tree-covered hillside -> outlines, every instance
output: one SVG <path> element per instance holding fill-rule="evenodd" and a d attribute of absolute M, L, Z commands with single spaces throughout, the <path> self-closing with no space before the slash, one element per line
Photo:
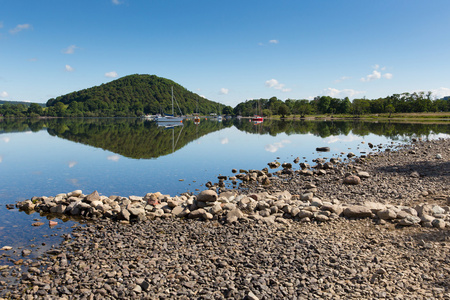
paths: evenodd
<path fill-rule="evenodd" d="M 123 77 L 108 83 L 71 93 L 47 101 L 48 115 L 61 116 L 138 116 L 144 114 L 171 113 L 172 109 L 171 92 L 172 87 L 176 102 L 174 106 L 174 112 L 179 115 L 181 114 L 185 115 L 197 112 L 197 103 L 198 101 L 199 113 L 205 115 L 212 113 L 216 113 L 223 109 L 224 105 L 206 99 L 188 90 L 171 80 L 159 77 L 155 75 L 138 75 L 136 74 Z"/>

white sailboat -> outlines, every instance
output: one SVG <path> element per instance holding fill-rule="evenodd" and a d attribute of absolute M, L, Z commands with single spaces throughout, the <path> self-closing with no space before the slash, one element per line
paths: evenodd
<path fill-rule="evenodd" d="M 171 89 L 172 101 L 172 113 L 170 116 L 169 114 L 165 114 L 154 119 L 158 122 L 171 122 L 173 123 L 178 122 L 182 122 L 184 118 L 180 116 L 181 117 L 175 117 L 174 114 L 174 104 L 173 89 L 173 85 Z"/>

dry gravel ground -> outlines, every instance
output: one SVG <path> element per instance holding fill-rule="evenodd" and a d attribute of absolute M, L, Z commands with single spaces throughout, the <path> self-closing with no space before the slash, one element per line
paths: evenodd
<path fill-rule="evenodd" d="M 5 279 L 1 292 L 5 298 L 91 299 L 109 298 L 132 299 L 303 299 L 450 299 L 450 228 L 399 227 L 394 223 L 377 224 L 377 220 L 340 218 L 324 223 L 302 223 L 294 221 L 273 224 L 245 219 L 233 224 L 224 224 L 218 221 L 183 220 L 167 218 L 151 220 L 130 225 L 105 220 L 77 227 L 61 246 L 37 261 L 26 261 L 24 266 L 12 270 L 20 282 L 8 283 Z M 293 175 L 274 182 L 271 189 L 285 188 L 294 194 L 301 194 L 304 182 L 313 182 L 317 187 L 316 195 L 325 200 L 334 198 L 345 203 L 358 203 L 372 201 L 413 206 L 420 203 L 436 203 L 442 206 L 448 205 L 450 140 L 419 142 L 394 152 L 381 152 L 376 156 L 372 156 L 346 164 L 325 175 L 305 178 Z M 342 185 L 343 172 L 365 171 L 372 175 L 357 186 Z M 261 186 L 253 186 L 248 191 L 259 190 Z M 438 153 L 442 159 L 435 159 Z"/>

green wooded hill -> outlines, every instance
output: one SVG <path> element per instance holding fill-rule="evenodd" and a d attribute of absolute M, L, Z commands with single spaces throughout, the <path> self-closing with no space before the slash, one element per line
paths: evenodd
<path fill-rule="evenodd" d="M 197 113 L 197 102 L 200 115 L 207 115 L 211 113 L 217 113 L 223 109 L 224 105 L 219 103 L 208 100 L 188 90 L 171 80 L 153 75 L 140 75 L 136 74 L 123 77 L 105 84 L 74 92 L 51 99 L 47 100 L 48 115 L 63 116 L 137 116 L 144 114 L 153 114 L 162 113 L 171 114 L 172 109 L 171 92 L 172 86 L 175 100 L 174 111 L 176 115 Z"/>

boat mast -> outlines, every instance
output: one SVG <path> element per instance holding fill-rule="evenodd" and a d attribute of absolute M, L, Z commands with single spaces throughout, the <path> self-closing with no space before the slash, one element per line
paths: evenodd
<path fill-rule="evenodd" d="M 174 106 L 173 101 L 174 103 L 173 98 L 173 85 L 171 88 L 172 103 L 172 116 L 174 116 Z"/>

